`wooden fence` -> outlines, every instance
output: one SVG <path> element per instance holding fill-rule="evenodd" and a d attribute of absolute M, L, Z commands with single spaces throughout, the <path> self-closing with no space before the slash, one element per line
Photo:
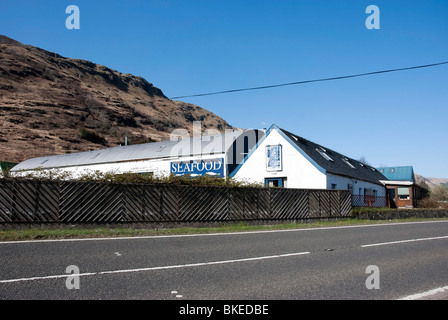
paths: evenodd
<path fill-rule="evenodd" d="M 0 223 L 49 223 L 53 222 L 72 223 L 149 222 L 202 222 L 264 220 L 282 220 L 339 218 L 350 216 L 351 196 L 348 190 L 312 190 L 269 188 L 234 188 L 147 184 L 121 184 L 90 182 L 18 180 L 14 179 L 0 179 Z"/>

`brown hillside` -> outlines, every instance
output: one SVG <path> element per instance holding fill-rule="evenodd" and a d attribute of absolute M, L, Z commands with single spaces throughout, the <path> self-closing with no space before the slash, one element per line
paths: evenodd
<path fill-rule="evenodd" d="M 217 129 L 221 131 L 233 128 L 225 120 L 198 106 L 168 99 L 163 92 L 141 77 L 125 74 L 85 60 L 71 59 L 28 45 L 24 45 L 0 34 L 0 161 L 19 162 L 32 157 L 90 150 L 116 146 L 124 143 L 126 135 L 130 144 L 169 139 L 169 135 L 172 130 L 182 128 L 192 131 L 192 121 L 201 120 L 203 129 Z"/>

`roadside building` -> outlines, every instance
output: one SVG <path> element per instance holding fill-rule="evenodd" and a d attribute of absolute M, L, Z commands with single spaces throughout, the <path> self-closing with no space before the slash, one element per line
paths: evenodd
<path fill-rule="evenodd" d="M 121 173 L 130 172 L 163 176 L 171 174 L 197 176 L 206 174 L 221 177 L 231 177 L 238 181 L 245 181 L 272 187 L 307 189 L 327 189 L 350 190 L 354 200 L 361 206 L 385 206 L 386 191 L 382 181 L 387 180 L 377 169 L 350 158 L 330 149 L 305 139 L 273 125 L 267 131 L 257 130 L 245 130 L 227 131 L 223 134 L 206 136 L 202 135 L 190 138 L 111 148 L 86 152 L 35 158 L 24 161 L 13 168 L 12 173 L 17 174 L 26 173 L 34 169 L 68 171 L 75 177 L 82 174 L 95 171 Z"/>
<path fill-rule="evenodd" d="M 70 173 L 74 177 L 98 171 L 104 173 L 109 172 L 117 174 L 129 172 L 159 176 L 178 175 L 188 175 L 193 176 L 208 175 L 220 177 L 228 176 L 240 164 L 244 157 L 255 145 L 264 132 L 259 130 L 226 130 L 225 134 L 211 135 L 200 135 L 187 138 L 143 144 L 122 146 L 92 151 L 34 158 L 23 161 L 13 168 L 12 173 L 17 175 L 26 174 L 37 169 L 45 171 L 62 171 Z"/>
<path fill-rule="evenodd" d="M 418 202 L 424 198 L 428 194 L 428 190 L 418 185 L 415 178 L 414 171 L 412 166 L 399 166 L 395 167 L 383 167 L 377 168 L 387 179 L 381 182 L 386 186 L 389 202 L 389 206 L 393 208 L 409 208 L 418 207 Z"/>
<path fill-rule="evenodd" d="M 386 191 L 382 181 L 387 180 L 377 169 L 350 158 L 337 152 L 305 139 L 292 133 L 273 125 L 260 140 L 255 148 L 251 150 L 244 161 L 229 175 L 238 180 L 261 183 L 267 186 L 292 188 L 315 189 L 350 189 L 355 199 L 359 199 L 360 205 L 385 206 Z"/>

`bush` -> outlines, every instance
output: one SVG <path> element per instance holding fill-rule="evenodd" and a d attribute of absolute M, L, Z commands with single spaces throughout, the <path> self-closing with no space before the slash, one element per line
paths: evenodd
<path fill-rule="evenodd" d="M 438 208 L 439 206 L 438 202 L 435 199 L 431 198 L 427 197 L 429 198 L 422 199 L 422 200 L 418 202 L 418 207 L 421 208 Z"/>
<path fill-rule="evenodd" d="M 205 186 L 224 187 L 262 187 L 262 185 L 260 184 L 233 180 L 231 177 L 221 178 L 209 176 L 202 176 L 196 177 L 171 175 L 167 176 L 155 176 L 151 174 L 143 174 L 128 172 L 124 173 L 93 171 L 86 171 L 82 174 L 74 178 L 71 173 L 60 170 L 45 170 L 40 168 L 29 172 L 22 172 L 15 176 L 16 179 L 28 179 L 44 181 L 68 181 L 101 182 L 127 184 L 160 184 L 183 185 Z"/>
<path fill-rule="evenodd" d="M 91 142 L 98 144 L 102 144 L 102 145 L 106 143 L 106 140 L 102 137 L 96 133 L 88 130 L 84 128 L 80 130 L 80 138 L 84 139 Z"/>

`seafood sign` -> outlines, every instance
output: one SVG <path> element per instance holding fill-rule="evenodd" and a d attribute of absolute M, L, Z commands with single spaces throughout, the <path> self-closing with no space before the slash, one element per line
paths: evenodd
<path fill-rule="evenodd" d="M 170 169 L 172 174 L 181 176 L 186 175 L 192 176 L 192 177 L 196 176 L 209 175 L 219 177 L 224 177 L 224 158 L 218 159 L 208 159 L 194 160 L 178 162 L 171 162 Z"/>

